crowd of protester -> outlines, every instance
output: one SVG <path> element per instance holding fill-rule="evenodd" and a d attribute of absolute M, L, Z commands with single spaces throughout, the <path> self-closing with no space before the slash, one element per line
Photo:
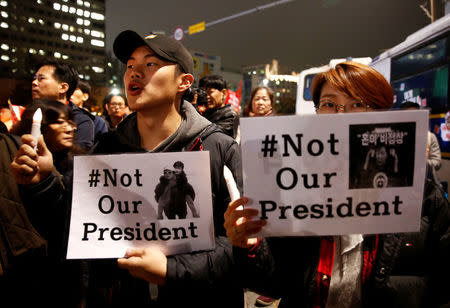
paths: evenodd
<path fill-rule="evenodd" d="M 79 79 L 76 68 L 67 63 L 50 60 L 37 64 L 31 87 L 32 103 L 26 106 L 20 121 L 0 123 L 1 180 L 7 188 L 0 191 L 0 221 L 2 233 L 0 237 L 0 285 L 5 302 L 12 301 L 14 307 L 41 305 L 53 307 L 204 307 L 244 307 L 244 291 L 249 289 L 259 293 L 257 305 L 270 305 L 279 298 L 279 307 L 443 307 L 450 304 L 448 277 L 450 273 L 450 207 L 434 171 L 440 167 L 440 153 L 433 134 L 428 137 L 427 168 L 423 200 L 421 230 L 417 233 L 363 235 L 359 234 L 323 237 L 253 238 L 266 225 L 266 221 L 257 219 L 258 211 L 253 209 L 238 210 L 249 202 L 245 196 L 232 201 L 222 172 L 225 165 L 231 170 L 241 193 L 242 185 L 239 116 L 226 101 L 228 82 L 220 75 L 209 75 L 200 79 L 196 90 L 190 89 L 194 82 L 192 55 L 177 41 L 162 34 L 144 38 L 128 29 L 116 37 L 113 48 L 117 59 L 126 65 L 124 80 L 126 94 L 109 94 L 103 100 L 103 116 L 93 115 L 85 106 L 92 93 L 88 82 Z M 116 260 L 66 260 L 73 182 L 73 156 L 90 154 L 149 153 L 192 151 L 209 150 L 215 245 L 214 249 L 168 256 L 156 247 L 127 250 L 126 257 Z M 384 111 L 392 108 L 394 95 L 392 88 L 380 73 L 365 65 L 348 61 L 314 77 L 312 95 L 318 114 Z M 195 218 L 200 216 L 193 204 L 195 196 L 180 163 L 166 168 L 154 193 L 161 206 L 157 218 L 186 215 L 186 203 Z M 273 90 L 265 86 L 252 88 L 251 97 L 242 112 L 242 117 L 259 117 L 276 116 Z M 183 213 L 169 211 L 170 190 L 165 186 L 184 190 Z M 41 135 L 37 141 L 30 133 L 34 114 L 39 108 L 42 112 Z M 403 109 L 421 108 L 406 102 Z M 149 284 L 158 286 L 156 294 Z"/>

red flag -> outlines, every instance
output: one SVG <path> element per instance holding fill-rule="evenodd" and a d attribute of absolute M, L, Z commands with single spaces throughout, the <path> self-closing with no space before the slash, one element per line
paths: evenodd
<path fill-rule="evenodd" d="M 8 102 L 9 108 L 12 114 L 12 120 L 14 123 L 21 120 L 21 118 L 22 114 L 25 109 L 25 107 L 24 106 L 16 105 L 11 104 L 10 100 L 8 100 Z"/>
<path fill-rule="evenodd" d="M 228 90 L 227 95 L 225 103 L 228 104 L 232 105 L 233 110 L 238 114 L 239 114 L 240 110 L 240 100 L 237 96 L 235 92 L 229 89 Z"/>

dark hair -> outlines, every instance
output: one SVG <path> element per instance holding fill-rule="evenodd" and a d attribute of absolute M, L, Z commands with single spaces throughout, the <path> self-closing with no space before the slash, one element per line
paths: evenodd
<path fill-rule="evenodd" d="M 420 109 L 420 105 L 417 103 L 409 101 L 407 101 L 403 102 L 400 106 L 399 109 L 408 109 L 412 108 L 416 109 Z"/>
<path fill-rule="evenodd" d="M 222 76 L 218 75 L 209 75 L 202 77 L 199 81 L 199 87 L 202 88 L 213 88 L 222 91 L 223 89 L 227 89 L 227 85 L 225 80 Z"/>
<path fill-rule="evenodd" d="M 41 130 L 42 134 L 45 134 L 49 124 L 56 123 L 61 114 L 68 120 L 73 120 L 73 116 L 70 108 L 66 105 L 58 101 L 49 99 L 37 99 L 31 104 L 27 106 L 23 113 L 19 122 L 11 129 L 11 133 L 19 136 L 30 133 L 34 114 L 37 109 L 41 107 L 42 114 L 43 116 L 41 124 Z"/>
<path fill-rule="evenodd" d="M 247 104 L 244 109 L 243 114 L 245 116 L 249 116 L 250 112 L 252 112 L 252 102 L 254 98 L 254 97 L 259 90 L 264 89 L 267 91 L 273 109 L 274 101 L 274 92 L 270 87 L 264 86 L 258 86 L 252 90 L 249 102 Z"/>
<path fill-rule="evenodd" d="M 179 168 L 184 169 L 184 163 L 180 161 L 176 161 L 173 165 L 174 168 Z"/>
<path fill-rule="evenodd" d="M 388 109 L 392 107 L 394 94 L 392 88 L 383 76 L 383 75 L 371 67 L 363 64 L 351 61 L 347 61 L 338 64 L 333 68 L 325 72 L 319 73 L 314 77 L 312 84 L 311 91 L 314 103 L 317 109 L 319 104 L 321 91 L 325 83 L 329 84 L 333 88 L 349 97 L 361 100 L 374 109 Z"/>
<path fill-rule="evenodd" d="M 50 59 L 40 62 L 36 68 L 36 72 L 40 68 L 44 66 L 49 66 L 54 67 L 54 71 L 53 76 L 57 81 L 66 83 L 70 86 L 66 94 L 66 98 L 70 100 L 70 98 L 77 87 L 78 79 L 78 72 L 71 64 L 58 61 Z"/>
<path fill-rule="evenodd" d="M 90 97 L 91 91 L 91 86 L 85 81 L 81 79 L 78 80 L 77 88 L 81 90 L 84 94 L 88 94 Z"/>

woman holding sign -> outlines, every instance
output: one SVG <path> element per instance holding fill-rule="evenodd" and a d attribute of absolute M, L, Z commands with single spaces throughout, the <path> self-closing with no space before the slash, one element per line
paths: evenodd
<path fill-rule="evenodd" d="M 257 245 L 248 239 L 263 229 L 267 222 L 257 219 L 258 210 L 250 208 L 238 211 L 238 207 L 246 204 L 249 200 L 244 197 L 230 203 L 229 207 L 225 214 L 225 227 L 229 238 L 234 246 L 234 254 L 242 272 L 246 274 L 246 286 L 268 296 L 282 298 L 279 307 L 435 307 L 450 302 L 448 294 L 449 282 L 439 283 L 437 278 L 449 276 L 450 245 L 448 240 L 450 227 L 450 207 L 440 188 L 431 181 L 426 181 L 422 211 L 422 221 L 421 232 L 412 234 L 348 235 L 329 237 L 298 237 L 258 239 Z M 315 76 L 312 87 L 313 100 L 318 114 L 364 112 L 388 110 L 393 104 L 393 90 L 381 74 L 368 66 L 352 62 L 339 63 L 335 68 Z M 378 154 L 380 162 L 383 155 Z"/>

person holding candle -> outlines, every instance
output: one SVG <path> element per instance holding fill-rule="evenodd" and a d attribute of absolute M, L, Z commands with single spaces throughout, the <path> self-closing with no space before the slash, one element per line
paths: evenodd
<path fill-rule="evenodd" d="M 240 152 L 237 143 L 209 121 L 201 116 L 190 103 L 184 100 L 185 96 L 193 82 L 193 58 L 181 43 L 166 35 L 151 35 L 143 38 L 134 31 L 128 30 L 117 35 L 113 47 L 116 57 L 127 66 L 124 78 L 129 106 L 135 112 L 126 117 L 118 126 L 117 130 L 103 135 L 92 152 L 106 154 L 132 152 L 172 152 L 206 150 L 210 151 L 211 184 L 215 238 L 215 249 L 210 251 L 203 251 L 167 256 L 156 247 L 128 250 L 125 257 L 112 264 L 105 259 L 93 264 L 93 275 L 90 302 L 93 307 L 140 307 L 156 305 L 160 307 L 195 306 L 206 306 L 214 302 L 215 307 L 242 307 L 244 303 L 244 293 L 242 287 L 234 281 L 234 266 L 231 244 L 225 236 L 223 215 L 230 199 L 223 174 L 223 166 L 227 165 L 235 177 L 240 189 L 242 184 Z M 41 192 L 51 192 L 47 195 L 53 202 L 60 194 L 61 187 L 55 180 L 55 176 L 48 164 L 51 160 L 43 139 L 39 139 L 37 153 L 30 147 L 33 143 L 29 134 L 22 137 L 24 144 L 18 152 L 12 166 L 13 173 L 17 181 L 29 192 L 38 187 Z M 159 285 L 156 304 L 150 296 L 148 282 Z M 116 264 L 123 270 L 117 271 Z"/>

